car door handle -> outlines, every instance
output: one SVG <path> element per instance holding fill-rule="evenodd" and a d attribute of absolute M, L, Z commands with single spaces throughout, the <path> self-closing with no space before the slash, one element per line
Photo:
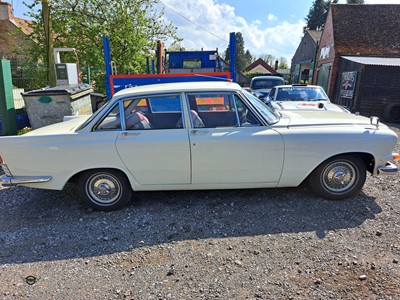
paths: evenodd
<path fill-rule="evenodd" d="M 125 137 L 128 136 L 133 136 L 131 135 L 136 136 L 140 135 L 140 132 L 122 132 L 121 135 Z"/>
<path fill-rule="evenodd" d="M 197 130 L 193 129 L 192 131 L 191 129 L 191 134 L 206 133 L 210 132 L 207 130 L 201 129 L 203 130 Z"/>

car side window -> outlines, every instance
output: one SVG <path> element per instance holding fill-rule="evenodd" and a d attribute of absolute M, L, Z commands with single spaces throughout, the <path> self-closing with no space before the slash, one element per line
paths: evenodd
<path fill-rule="evenodd" d="M 171 129 L 180 128 L 177 125 L 182 118 L 182 104 L 180 95 L 153 95 L 151 96 L 143 97 L 139 99 L 128 100 L 124 101 L 125 114 L 126 122 L 126 130 L 160 129 Z"/>
<path fill-rule="evenodd" d="M 268 95 L 268 99 L 271 100 L 273 100 L 276 90 L 276 88 L 272 88 Z"/>
<path fill-rule="evenodd" d="M 120 110 L 119 109 L 119 103 L 117 103 L 105 116 L 100 122 L 98 126 L 94 129 L 97 130 L 121 130 L 121 122 L 119 114 Z"/>
<path fill-rule="evenodd" d="M 250 110 L 246 106 L 238 94 L 230 93 L 192 93 L 187 95 L 187 100 L 189 104 L 191 123 L 193 128 L 203 127 L 207 128 L 230 127 L 238 127 L 261 126 L 261 124 Z"/>
<path fill-rule="evenodd" d="M 120 102 L 120 104 L 115 105 L 113 109 L 107 113 L 95 130 L 120 130 L 123 128 L 127 130 L 140 130 L 163 129 L 172 129 L 179 128 L 179 121 L 182 125 L 182 105 L 180 95 L 156 95 L 152 96 L 148 96 L 132 99 L 127 99 Z M 121 122 L 119 105 L 122 105 L 122 110 L 124 113 L 123 122 Z"/>
<path fill-rule="evenodd" d="M 238 127 L 239 122 L 234 101 L 233 94 L 227 93 L 192 93 L 187 95 L 187 99 L 189 103 L 190 115 L 192 126 L 193 128 L 200 127 L 212 128 L 221 127 Z"/>
<path fill-rule="evenodd" d="M 236 106 L 241 127 L 245 127 L 262 126 L 261 124 L 255 116 L 247 107 L 245 104 L 238 95 L 235 95 L 234 97 L 236 104 Z"/>

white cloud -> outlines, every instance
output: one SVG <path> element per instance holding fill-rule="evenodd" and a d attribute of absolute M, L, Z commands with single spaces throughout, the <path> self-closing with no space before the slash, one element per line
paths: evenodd
<path fill-rule="evenodd" d="M 237 15 L 234 7 L 227 4 L 221 4 L 213 0 L 181 1 L 183 0 L 161 0 L 167 7 L 165 10 L 165 17 L 178 27 L 178 35 L 184 39 L 181 43 L 182 46 L 190 50 L 212 50 L 218 48 L 220 54 L 222 55 L 228 45 L 230 32 L 241 32 L 244 38 L 245 48 L 250 50 L 253 55 L 270 54 L 276 57 L 285 57 L 290 61 L 303 35 L 304 20 L 299 20 L 294 22 L 284 21 L 273 27 L 262 27 L 262 23 L 258 20 L 249 23 L 243 18 Z M 271 14 L 267 16 L 269 20 L 277 20 L 276 16 Z M 166 45 L 169 45 L 167 40 Z"/>
<path fill-rule="evenodd" d="M 268 20 L 271 21 L 277 20 L 277 17 L 276 16 L 272 14 L 268 14 Z"/>

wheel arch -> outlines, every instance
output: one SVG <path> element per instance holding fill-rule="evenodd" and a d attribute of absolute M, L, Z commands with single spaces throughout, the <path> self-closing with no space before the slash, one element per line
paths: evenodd
<path fill-rule="evenodd" d="M 68 181 L 70 183 L 74 183 L 74 184 L 78 183 L 79 179 L 81 176 L 83 174 L 90 171 L 101 170 L 111 170 L 119 172 L 125 176 L 130 183 L 132 190 L 134 190 L 133 186 L 131 182 L 131 178 L 129 177 L 125 171 L 118 168 L 104 167 L 95 167 L 97 168 L 93 168 L 82 170 L 73 175 Z"/>
<path fill-rule="evenodd" d="M 307 177 L 309 185 L 316 194 L 324 198 L 332 200 L 343 200 L 357 195 L 361 190 L 365 183 L 367 169 L 373 169 L 373 159 L 369 154 L 354 152 L 352 153 L 348 152 L 339 155 L 335 155 L 325 160 L 314 169 L 311 174 Z"/>
<path fill-rule="evenodd" d="M 305 182 L 310 176 L 320 165 L 333 158 L 338 157 L 345 155 L 349 155 L 358 156 L 364 163 L 367 171 L 371 173 L 372 174 L 374 169 L 375 161 L 375 159 L 373 155 L 369 153 L 363 152 L 343 152 L 345 153 L 336 154 L 326 158 L 326 159 L 315 166 L 304 180 Z"/>

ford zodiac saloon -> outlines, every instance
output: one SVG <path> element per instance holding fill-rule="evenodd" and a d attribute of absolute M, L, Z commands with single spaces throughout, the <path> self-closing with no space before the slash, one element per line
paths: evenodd
<path fill-rule="evenodd" d="M 373 175 L 396 174 L 399 155 L 393 152 L 397 143 L 397 135 L 375 117 L 368 118 L 347 113 L 323 110 L 319 111 L 276 111 L 235 83 L 223 82 L 190 82 L 141 86 L 122 90 L 91 116 L 74 116 L 65 121 L 37 129 L 20 136 L 6 136 L 0 138 L 0 163 L 5 173 L 0 178 L 1 185 L 20 185 L 35 188 L 61 190 L 69 182 L 76 183 L 83 202 L 91 208 L 101 210 L 113 210 L 121 208 L 129 202 L 134 191 L 225 189 L 296 187 L 306 180 L 318 196 L 336 200 L 352 197 L 360 192 L 366 179 L 367 171 Z"/>

